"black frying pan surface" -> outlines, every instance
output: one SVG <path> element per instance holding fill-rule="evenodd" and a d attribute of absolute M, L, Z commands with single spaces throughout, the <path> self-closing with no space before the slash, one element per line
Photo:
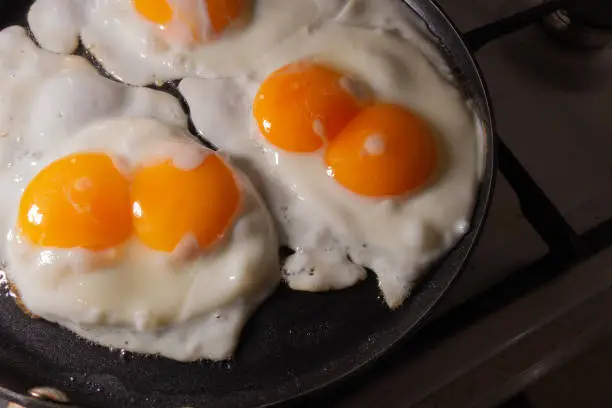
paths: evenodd
<path fill-rule="evenodd" d="M 436 4 L 428 0 L 404 0 L 405 4 L 420 16 L 437 39 L 466 94 L 479 112 L 485 132 L 484 173 L 470 231 L 428 274 L 401 308 L 392 312 L 384 305 L 372 275 L 364 284 L 343 291 L 321 294 L 294 292 L 283 286 L 266 302 L 250 320 L 242 336 L 241 343 L 233 360 L 219 363 L 201 362 L 187 364 L 165 359 L 123 353 L 90 344 L 58 326 L 25 316 L 9 296 L 0 297 L 0 395 L 32 407 L 58 407 L 22 397 L 30 387 L 51 386 L 64 391 L 78 406 L 98 408 L 254 407 L 279 403 L 325 387 L 365 366 L 401 340 L 425 317 L 458 275 L 477 239 L 485 217 L 494 182 L 495 166 L 493 123 L 488 97 L 479 71 L 460 34 Z M 2 0 L 0 4 L 1 25 L 22 24 L 31 0 Z M 175 94 L 174 85 L 168 84 L 163 88 Z"/>

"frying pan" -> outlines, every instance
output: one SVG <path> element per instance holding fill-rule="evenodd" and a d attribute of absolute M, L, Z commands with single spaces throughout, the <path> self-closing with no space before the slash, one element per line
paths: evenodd
<path fill-rule="evenodd" d="M 471 229 L 447 255 L 433 266 L 401 308 L 390 312 L 380 298 L 375 279 L 371 277 L 362 284 L 346 290 L 325 294 L 294 292 L 283 286 L 262 306 L 245 327 L 241 343 L 233 361 L 182 363 L 162 358 L 145 357 L 93 345 L 55 325 L 25 316 L 9 296 L 0 296 L 0 395 L 29 408 L 57 408 L 66 406 L 31 396 L 33 387 L 47 386 L 63 391 L 76 406 L 96 408 L 123 407 L 147 408 L 212 407 L 264 407 L 285 402 L 321 389 L 363 369 L 414 331 L 459 274 L 477 240 L 485 219 L 494 184 L 496 169 L 496 141 L 492 110 L 485 84 L 472 52 L 494 37 L 534 21 L 559 6 L 552 3 L 509 18 L 495 28 L 488 25 L 463 36 L 433 0 L 402 0 L 439 46 L 467 98 L 471 101 L 481 120 L 484 131 L 484 171 L 471 224 Z M 2 25 L 23 24 L 32 0 L 0 0 L 0 21 Z M 175 84 L 168 84 L 165 89 L 176 95 Z"/>

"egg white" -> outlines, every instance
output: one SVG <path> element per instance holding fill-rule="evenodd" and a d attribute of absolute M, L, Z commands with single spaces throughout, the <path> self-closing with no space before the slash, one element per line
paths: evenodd
<path fill-rule="evenodd" d="M 329 21 L 313 33 L 303 29 L 269 54 L 258 70 L 241 77 L 218 79 L 187 78 L 180 83 L 180 89 L 187 101 L 196 127 L 209 141 L 238 158 L 235 160 L 260 177 L 252 176 L 263 190 L 287 245 L 296 250 L 284 265 L 285 277 L 290 287 L 298 290 L 321 291 L 343 288 L 355 284 L 367 275 L 363 266 L 370 268 L 377 274 L 382 292 L 389 307 L 397 307 L 405 300 L 418 278 L 429 264 L 452 246 L 468 229 L 480 176 L 481 160 L 479 141 L 482 137 L 476 116 L 469 108 L 460 91 L 446 78 L 448 68 L 436 66 L 442 60 L 431 45 L 410 24 L 393 13 L 394 7 L 375 9 L 379 20 L 362 18 L 360 13 L 368 13 L 368 7 L 360 8 L 354 0 L 335 21 Z M 328 176 L 322 154 L 290 154 L 272 146 L 262 137 L 252 116 L 251 104 L 259 85 L 274 69 L 303 58 L 325 62 L 368 84 L 378 99 L 409 107 L 427 119 L 437 136 L 442 164 L 437 178 L 423 189 L 403 198 L 378 200 L 359 196 L 343 188 Z M 371 26 L 372 21 L 396 22 L 391 26 L 403 28 L 392 32 Z M 362 27 L 360 21 L 368 21 L 369 25 Z"/>
<path fill-rule="evenodd" d="M 264 59 L 267 53 L 298 29 L 305 27 L 314 27 L 320 21 L 339 12 L 346 0 L 254 0 L 253 20 L 242 29 L 237 29 L 211 42 L 191 45 L 183 45 L 168 40 L 159 29 L 136 12 L 131 0 L 36 0 L 28 15 L 29 26 L 41 46 L 54 52 L 72 53 L 78 44 L 79 34 L 84 45 L 112 75 L 124 82 L 139 85 L 191 76 L 211 77 L 232 75 L 247 72 Z"/>
<path fill-rule="evenodd" d="M 222 241 L 193 259 L 186 258 L 180 251 L 170 254 L 150 250 L 133 237 L 121 246 L 105 252 L 37 247 L 22 239 L 16 223 L 20 197 L 30 180 L 46 165 L 69 154 L 79 152 L 104 152 L 113 158 L 119 170 L 126 172 L 141 163 L 171 158 L 179 168 L 195 167 L 210 151 L 188 137 L 185 117 L 177 100 L 164 93 L 118 84 L 102 77 L 82 58 L 56 55 L 37 48 L 21 28 L 11 27 L 0 32 L 0 128 L 5 136 L 1 139 L 0 186 L 4 195 L 0 220 L 0 259 L 7 263 L 7 279 L 17 288 L 21 300 L 29 311 L 50 321 L 58 323 L 99 344 L 145 353 L 160 354 L 174 359 L 188 361 L 205 358 L 218 360 L 230 357 L 236 347 L 241 329 L 251 313 L 274 289 L 280 280 L 277 256 L 277 240 L 269 214 L 247 178 L 237 170 L 235 174 L 242 197 L 241 206 L 232 226 Z"/>

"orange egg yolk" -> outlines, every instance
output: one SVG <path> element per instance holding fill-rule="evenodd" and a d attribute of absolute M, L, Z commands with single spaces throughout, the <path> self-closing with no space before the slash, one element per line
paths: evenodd
<path fill-rule="evenodd" d="M 141 16 L 155 24 L 162 25 L 169 23 L 173 19 L 174 13 L 170 4 L 165 0 L 134 0 L 134 6 Z"/>
<path fill-rule="evenodd" d="M 33 243 L 42 246 L 62 248 L 72 248 L 79 247 L 91 250 L 103 250 L 119 245 L 130 235 L 132 226 L 131 220 L 129 184 L 124 175 L 120 173 L 109 156 L 99 153 L 78 153 L 57 160 L 40 171 L 28 185 L 22 196 L 18 217 L 18 225 L 23 236 Z"/>
<path fill-rule="evenodd" d="M 361 101 L 347 89 L 345 84 L 348 78 L 341 73 L 324 65 L 312 62 L 300 61 L 283 67 L 269 75 L 261 85 L 253 103 L 253 114 L 261 132 L 266 139 L 275 146 L 290 152 L 313 152 L 323 147 L 326 142 L 333 139 L 349 121 L 357 115 L 361 107 Z"/>
<path fill-rule="evenodd" d="M 397 105 L 380 104 L 364 108 L 331 142 L 325 154 L 325 160 L 328 166 L 328 174 L 346 188 L 360 195 L 374 197 L 393 196 L 408 193 L 424 185 L 436 170 L 437 162 L 437 152 L 434 138 L 427 124 L 415 114 Z"/>
<path fill-rule="evenodd" d="M 134 6 L 137 12 L 146 19 L 155 24 L 164 27 L 169 30 L 177 29 L 171 25 L 178 25 L 188 30 L 196 41 L 204 41 L 220 34 L 235 23 L 242 21 L 250 4 L 250 0 L 133 0 Z M 210 27 L 202 27 L 207 21 Z M 205 17 L 201 14 L 205 12 Z"/>
<path fill-rule="evenodd" d="M 239 20 L 245 15 L 247 9 L 250 5 L 248 0 L 207 0 L 207 10 L 213 32 L 219 34 Z"/>
<path fill-rule="evenodd" d="M 210 154 L 198 167 L 191 170 L 183 170 L 176 167 L 171 160 L 155 165 L 142 167 L 135 172 L 132 185 L 133 223 L 136 234 L 145 245 L 154 250 L 172 252 L 183 239 L 190 236 L 196 239 L 200 248 L 206 248 L 218 241 L 232 222 L 240 203 L 240 193 L 232 171 L 218 155 Z"/>

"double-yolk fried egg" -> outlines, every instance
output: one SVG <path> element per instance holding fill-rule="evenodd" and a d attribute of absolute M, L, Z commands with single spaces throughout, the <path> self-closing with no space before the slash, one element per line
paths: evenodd
<path fill-rule="evenodd" d="M 99 61 L 106 70 L 123 82 L 139 85 L 191 76 L 216 77 L 248 72 L 273 48 L 294 32 L 313 25 L 329 16 L 336 15 L 346 0 L 37 0 L 30 9 L 28 20 L 31 30 L 42 47 L 55 52 L 70 53 L 77 48 L 79 36 L 85 46 Z"/>
<path fill-rule="evenodd" d="M 433 49 L 420 37 L 405 23 L 403 28 L 411 37 L 369 27 L 359 27 L 359 8 L 347 11 L 314 32 L 302 31 L 286 41 L 267 57 L 260 69 L 242 77 L 219 79 L 185 79 L 180 84 L 180 90 L 187 100 L 195 125 L 206 138 L 237 157 L 243 166 L 259 176 L 256 182 L 260 185 L 277 220 L 286 244 L 296 251 L 284 264 L 284 276 L 291 287 L 298 290 L 319 291 L 343 288 L 354 284 L 365 277 L 365 266 L 376 272 L 387 305 L 395 308 L 402 303 L 425 267 L 455 243 L 468 229 L 480 172 L 479 130 L 476 118 L 466 104 L 460 92 L 436 69 L 428 55 Z M 399 20 L 392 12 L 380 21 Z"/>
<path fill-rule="evenodd" d="M 21 28 L 12 27 L 0 32 L 0 125 L 4 131 L 0 183 L 5 196 L 0 224 L 3 240 L 0 251 L 10 283 L 29 312 L 66 327 L 97 343 L 144 353 L 160 354 L 177 360 L 224 359 L 231 355 L 248 316 L 274 290 L 280 278 L 277 256 L 277 241 L 272 221 L 262 201 L 246 177 L 225 158 L 191 139 L 186 130 L 186 119 L 177 100 L 160 92 L 121 85 L 101 77 L 83 58 L 55 56 L 34 46 Z"/>

